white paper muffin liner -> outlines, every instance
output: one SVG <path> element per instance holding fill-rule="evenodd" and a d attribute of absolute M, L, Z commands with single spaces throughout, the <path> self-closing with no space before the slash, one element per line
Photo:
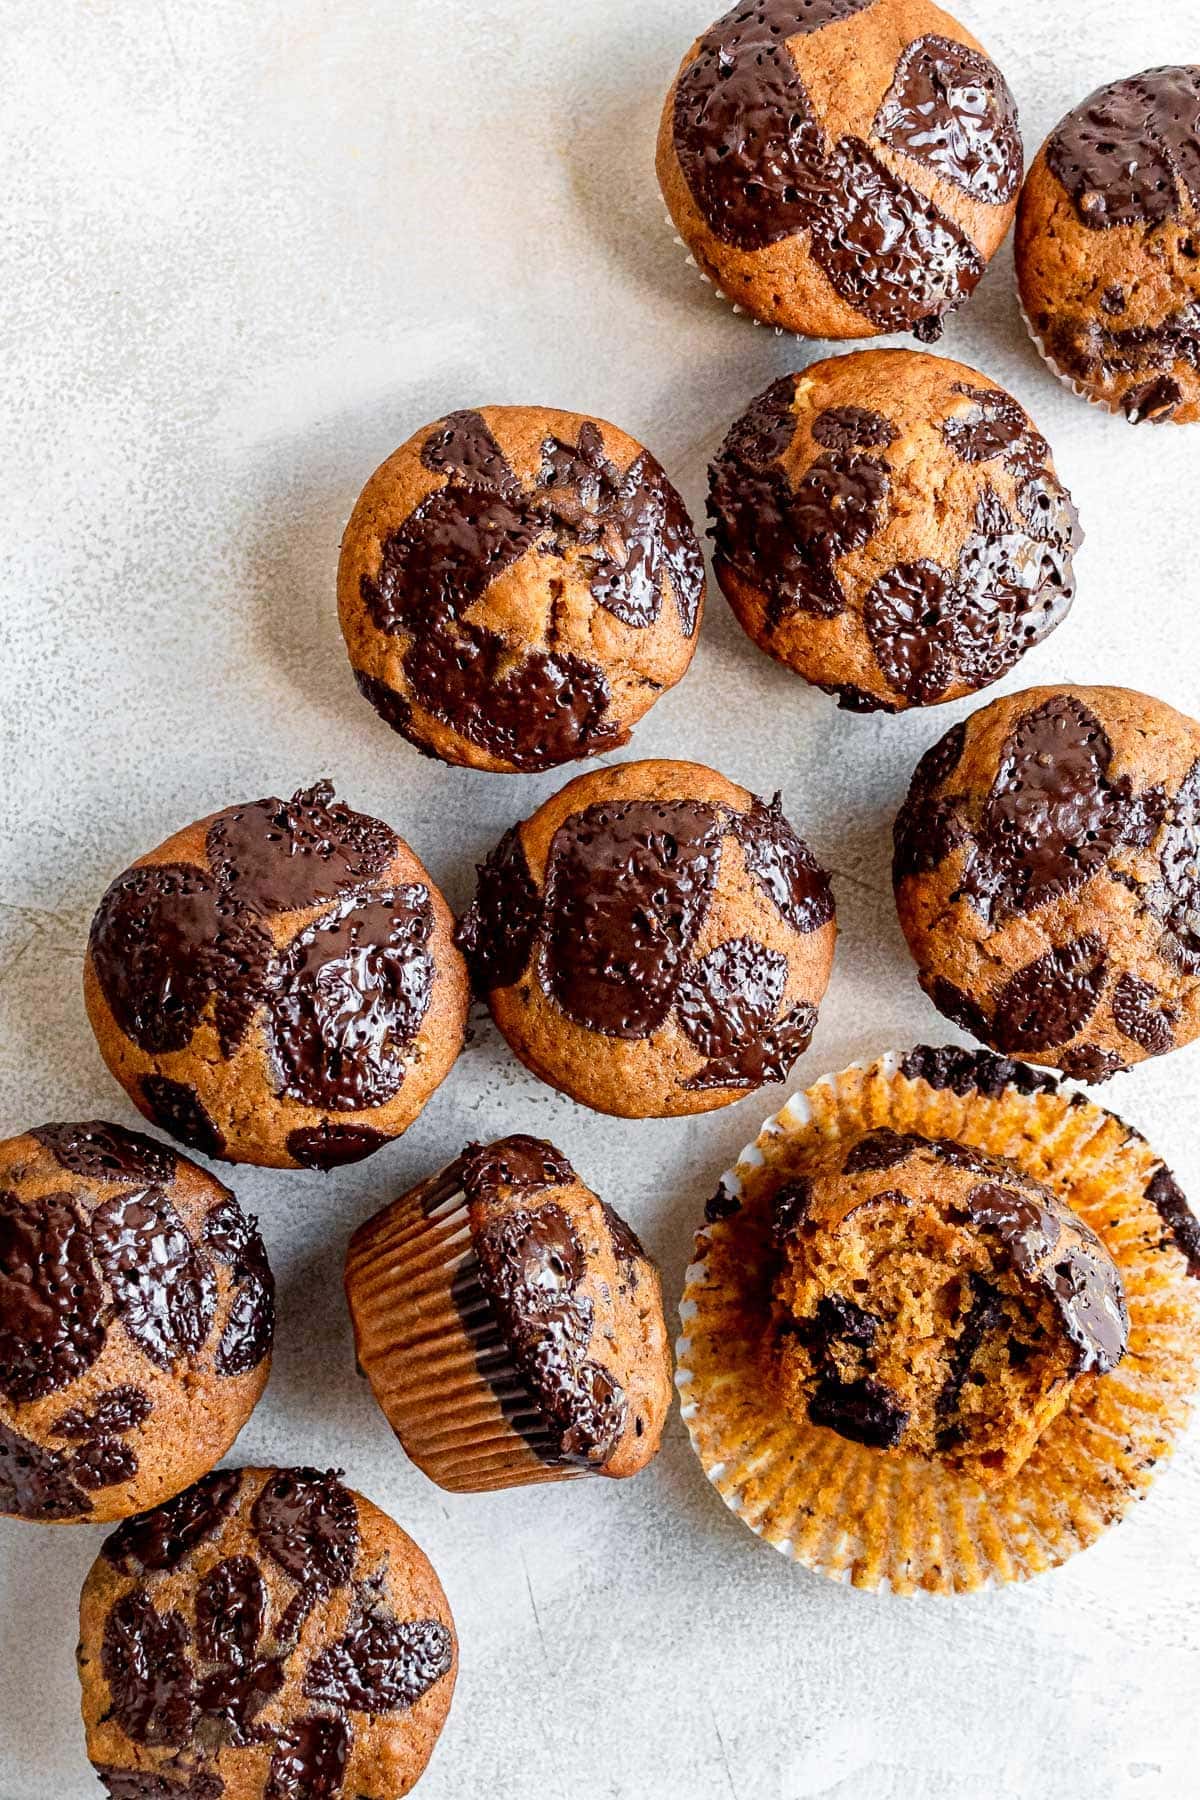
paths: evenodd
<path fill-rule="evenodd" d="M 898 1053 L 824 1078 L 769 1119 L 721 1184 L 739 1209 L 699 1231 L 681 1305 L 676 1377 L 684 1419 L 703 1470 L 729 1509 L 782 1554 L 834 1581 L 900 1594 L 969 1592 L 1023 1580 L 1052 1568 L 1094 1541 L 1142 1496 L 1186 1423 L 1200 1365 L 1200 1286 L 1145 1190 L 1162 1163 L 1139 1135 L 1079 1092 L 961 1094 L 903 1074 Z M 882 1126 L 965 1142 L 993 1155 L 1006 1156 L 1052 1187 L 1101 1236 L 1121 1271 L 1130 1311 L 1130 1345 L 1124 1362 L 1104 1377 L 1079 1376 L 1066 1409 L 1048 1427 L 1025 1466 L 1000 1489 L 990 1490 L 938 1461 L 866 1448 L 782 1413 L 767 1392 L 758 1368 L 770 1297 L 769 1195 L 771 1166 L 805 1146 Z"/>

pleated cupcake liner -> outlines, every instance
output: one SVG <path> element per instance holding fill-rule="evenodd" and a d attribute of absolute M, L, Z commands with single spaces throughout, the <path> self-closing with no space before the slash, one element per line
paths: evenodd
<path fill-rule="evenodd" d="M 959 1094 L 902 1074 L 900 1055 L 825 1077 L 773 1116 L 721 1181 L 731 1212 L 700 1230 L 681 1305 L 676 1377 L 684 1419 L 704 1472 L 730 1510 L 784 1555 L 833 1581 L 898 1594 L 974 1592 L 1041 1575 L 1092 1543 L 1141 1497 L 1186 1424 L 1200 1364 L 1200 1289 L 1145 1190 L 1162 1163 L 1140 1136 L 1078 1092 Z M 1078 1377 L 1067 1407 L 1044 1432 L 1029 1460 L 1002 1488 L 992 1490 L 937 1461 L 864 1447 L 782 1412 L 763 1385 L 759 1354 L 770 1319 L 772 1269 L 769 1206 L 773 1167 L 805 1149 L 882 1126 L 965 1142 L 992 1156 L 1007 1157 L 1058 1192 L 1102 1238 L 1123 1276 L 1130 1313 L 1130 1350 L 1108 1375 Z"/>
<path fill-rule="evenodd" d="M 747 319 L 756 327 L 807 348 L 820 341 L 791 331 L 781 325 L 772 325 L 760 319 L 748 308 L 735 300 L 703 269 L 683 238 L 669 210 L 664 205 L 664 217 L 674 243 L 683 252 L 685 263 L 704 285 L 708 291 L 734 313 Z"/>
<path fill-rule="evenodd" d="M 577 1477 L 588 1471 L 556 1462 L 559 1441 L 545 1422 L 495 1320 L 471 1240 L 467 1203 L 456 1165 L 415 1188 L 362 1227 L 352 1239 L 346 1264 L 346 1286 L 355 1332 L 358 1362 L 407 1455 L 439 1486 L 454 1492 L 481 1492 Z"/>

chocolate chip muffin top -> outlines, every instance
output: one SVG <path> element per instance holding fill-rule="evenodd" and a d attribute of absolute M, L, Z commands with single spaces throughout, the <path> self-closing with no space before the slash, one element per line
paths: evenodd
<path fill-rule="evenodd" d="M 449 762 L 504 772 L 540 770 L 612 749 L 627 741 L 631 726 L 688 669 L 705 596 L 703 557 L 683 503 L 654 457 L 625 433 L 601 420 L 540 407 L 487 407 L 455 413 L 417 432 L 368 481 L 345 533 L 339 572 L 341 625 L 360 689 L 388 723 L 422 749 Z"/>
<path fill-rule="evenodd" d="M 1200 416 L 1200 65 L 1156 68 L 1098 89 L 1062 120 L 1045 142 L 1029 173 L 1019 207 L 1015 252 L 1022 301 L 1032 329 L 1056 367 L 1090 397 L 1133 420 L 1192 422 Z"/>
<path fill-rule="evenodd" d="M 533 1071 L 589 1106 L 623 1116 L 667 1116 L 723 1106 L 766 1082 L 782 1080 L 810 1039 L 830 970 L 836 933 L 833 899 L 826 874 L 783 815 L 779 799 L 766 803 L 701 765 L 653 760 L 610 768 L 578 778 L 506 835 L 480 870 L 476 901 L 458 929 L 478 986 L 508 1042 Z"/>
<path fill-rule="evenodd" d="M 942 318 L 970 295 L 1010 225 L 1020 186 L 1023 160 L 1015 104 L 1004 78 L 970 33 L 929 0 L 746 0 L 723 16 L 687 53 L 664 108 L 658 143 L 658 176 L 670 214 L 699 267 L 732 301 L 766 322 L 813 337 L 847 339 L 909 329 L 928 342 L 940 335 Z"/>
<path fill-rule="evenodd" d="M 445 1596 L 427 1558 L 393 1521 L 331 1474 L 307 1468 L 219 1470 L 157 1511 L 131 1520 L 107 1540 L 83 1587 L 78 1658 L 89 1756 L 113 1800 L 353 1800 L 358 1795 L 406 1795 L 429 1760 L 450 1706 L 457 1670 L 456 1636 Z"/>
<path fill-rule="evenodd" d="M 233 806 L 177 833 L 110 883 L 93 920 L 85 968 L 85 1001 L 104 1058 L 142 1112 L 182 1142 L 208 1155 L 275 1166 L 329 1168 L 367 1156 L 407 1128 L 448 1071 L 463 1041 L 467 993 L 465 969 L 452 941 L 453 918 L 422 864 L 390 827 L 337 801 L 323 782 L 286 800 L 274 798 Z"/>
<path fill-rule="evenodd" d="M 158 1141 L 94 1120 L 45 1125 L 0 1143 L 0 1512 L 43 1522 L 109 1521 L 156 1504 L 208 1471 L 228 1449 L 266 1386 L 274 1327 L 274 1284 L 258 1228 L 222 1183 Z"/>
<path fill-rule="evenodd" d="M 732 427 L 711 467 L 710 498 L 717 578 L 742 626 L 759 646 L 855 711 L 896 710 L 957 699 L 999 679 L 1066 617 L 1073 597 L 1072 557 L 1082 537 L 1071 498 L 1057 477 L 1048 445 L 1015 398 L 966 365 L 916 351 L 879 350 L 834 357 L 777 380 Z"/>
<path fill-rule="evenodd" d="M 896 823 L 894 876 L 900 920 L 928 995 L 947 1017 L 994 1048 L 1094 1081 L 1195 1038 L 1200 1025 L 1200 726 L 1158 700 L 1121 688 L 1035 688 L 996 701 L 953 729 L 922 758 Z"/>

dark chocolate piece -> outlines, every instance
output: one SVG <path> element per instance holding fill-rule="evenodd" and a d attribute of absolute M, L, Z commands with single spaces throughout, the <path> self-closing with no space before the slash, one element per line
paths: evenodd
<path fill-rule="evenodd" d="M 513 985 L 527 968 L 541 913 L 541 898 L 531 878 L 518 827 L 509 828 L 485 862 L 477 867 L 477 890 L 474 902 L 455 930 L 455 942 L 466 957 L 476 989 L 485 995 L 495 988 Z"/>
<path fill-rule="evenodd" d="M 224 1158 L 226 1147 L 224 1137 L 212 1119 L 192 1084 L 175 1080 L 159 1074 L 145 1074 L 140 1079 L 140 1091 L 156 1122 L 188 1147 L 212 1158 Z"/>
<path fill-rule="evenodd" d="M 830 1428 L 846 1438 L 870 1448 L 890 1450 L 900 1445 L 910 1418 L 893 1391 L 875 1377 L 869 1375 L 846 1383 L 831 1372 L 821 1376 L 809 1401 L 808 1414 L 813 1424 Z"/>
<path fill-rule="evenodd" d="M 303 1680 L 304 1695 L 328 1706 L 377 1715 L 405 1711 L 412 1707 L 453 1665 L 453 1642 L 450 1632 L 440 1621 L 429 1618 L 402 1622 L 394 1618 L 365 1611 L 353 1621 L 344 1639 L 315 1657 Z"/>
<path fill-rule="evenodd" d="M 527 1194 L 572 1184 L 578 1179 L 568 1160 L 549 1142 L 529 1136 L 517 1134 L 487 1145 L 472 1144 L 463 1152 L 462 1179 L 468 1202 L 483 1202 L 500 1197 L 503 1189 L 513 1193 Z"/>
<path fill-rule="evenodd" d="M 142 1745 L 182 1747 L 192 1741 L 197 1715 L 194 1674 L 187 1653 L 191 1632 L 179 1612 L 158 1613 L 148 1590 L 140 1587 L 127 1592 L 112 1608 L 105 1623 L 102 1647 L 102 1670 L 110 1692 L 111 1715 L 127 1737 Z"/>
<path fill-rule="evenodd" d="M 30 1134 L 52 1153 L 61 1167 L 87 1180 L 169 1184 L 176 1172 L 177 1158 L 171 1149 L 139 1133 L 103 1121 L 89 1121 L 81 1123 L 53 1123 L 34 1129 Z"/>
<path fill-rule="evenodd" d="M 263 1800 L 338 1800 L 343 1791 L 343 1780 L 351 1749 L 352 1735 L 349 1723 L 343 1717 L 314 1715 L 293 1722 L 278 1736 Z"/>
<path fill-rule="evenodd" d="M 291 801 L 269 798 L 225 810 L 214 820 L 207 833 L 206 848 L 211 867 L 222 887 L 251 908 L 271 913 L 311 908 L 379 876 L 395 857 L 398 841 L 394 832 L 378 820 L 356 812 L 335 799 L 332 784 L 326 781 L 292 795 Z"/>
<path fill-rule="evenodd" d="M 1171 802 L 1164 802 L 1165 824 L 1161 827 L 1160 880 L 1144 890 L 1143 900 L 1164 925 L 1162 948 L 1167 960 L 1189 974 L 1200 973 L 1200 761 L 1194 763 Z"/>
<path fill-rule="evenodd" d="M 777 793 L 769 806 L 754 795 L 750 812 L 731 815 L 732 832 L 741 846 L 747 869 L 774 903 L 783 918 L 798 933 L 805 934 L 821 929 L 834 918 L 835 909 L 829 878 L 809 848 L 782 813 L 782 796 Z"/>
<path fill-rule="evenodd" d="M 957 768 L 965 748 L 966 724 L 960 721 L 922 756 L 914 773 L 907 797 L 894 823 L 893 883 L 898 888 L 902 880 L 933 871 L 967 835 L 950 802 L 935 795 Z"/>
<path fill-rule="evenodd" d="M 932 1141 L 917 1133 L 899 1133 L 888 1127 L 879 1127 L 867 1133 L 849 1151 L 843 1165 L 843 1175 L 883 1171 L 896 1166 L 915 1152 L 933 1148 Z"/>
<path fill-rule="evenodd" d="M 741 1201 L 739 1197 L 728 1190 L 722 1181 L 705 1205 L 705 1222 L 712 1224 L 736 1215 L 741 1209 Z"/>
<path fill-rule="evenodd" d="M 888 447 L 898 437 L 898 429 L 894 422 L 876 411 L 855 406 L 842 406 L 824 410 L 812 423 L 811 432 L 815 441 L 825 448 L 844 450 Z M 784 377 L 776 386 L 787 390 L 789 404 L 794 392 L 794 378 Z"/>
<path fill-rule="evenodd" d="M 223 1800 L 226 1791 L 223 1779 L 216 1770 L 200 1768 L 183 1774 L 176 1780 L 174 1763 L 170 1772 L 127 1769 L 97 1766 L 96 1772 L 111 1800 Z"/>
<path fill-rule="evenodd" d="M 0 1419 L 0 1513 L 43 1522 L 61 1521 L 87 1515 L 92 1502 L 74 1477 L 69 1458 L 60 1452 L 49 1450 L 27 1438 Z"/>
<path fill-rule="evenodd" d="M 271 1351 L 275 1322 L 275 1288 L 274 1279 L 256 1220 L 246 1216 L 231 1195 L 208 1214 L 203 1229 L 203 1243 L 229 1268 L 236 1290 L 214 1361 L 218 1373 L 228 1378 L 243 1375 L 258 1367 Z"/>
<path fill-rule="evenodd" d="M 1055 1092 L 1058 1084 L 1052 1073 L 995 1055 L 987 1050 L 968 1050 L 953 1046 L 917 1046 L 902 1060 L 901 1073 L 909 1080 L 922 1079 L 935 1089 L 951 1091 L 961 1096 L 978 1093 L 990 1098 L 999 1098 L 1010 1088 L 1023 1095 Z"/>
<path fill-rule="evenodd" d="M 810 1041 L 816 1021 L 816 1009 L 806 1002 L 790 1009 L 781 1020 L 776 1019 L 787 978 L 787 959 L 747 936 L 728 940 L 688 967 L 679 984 L 675 1005 L 680 1025 L 696 1048 L 710 1060 L 686 1085 L 691 1089 L 761 1086 L 765 1082 L 782 1080 Z"/>
<path fill-rule="evenodd" d="M 1005 204 L 1014 198 L 1021 181 L 1023 158 L 1015 101 L 1000 71 L 986 56 L 962 43 L 929 34 L 910 43 L 900 57 L 891 86 L 876 115 L 873 131 L 884 143 L 930 168 L 935 174 L 954 183 L 975 200 L 994 205 Z"/>
<path fill-rule="evenodd" d="M 775 1246 L 781 1248 L 789 1236 L 807 1219 L 811 1203 L 811 1181 L 805 1177 L 797 1177 L 781 1185 L 773 1194 L 771 1200 L 771 1235 Z"/>
<path fill-rule="evenodd" d="M 1108 955 L 1098 935 L 1087 934 L 1069 943 L 1056 946 L 1015 973 L 997 995 L 990 1037 L 1000 1051 L 1013 1055 L 1062 1047 L 1089 1022 L 1099 1003 L 1108 973 Z"/>
<path fill-rule="evenodd" d="M 953 1346 L 946 1376 L 935 1402 L 935 1412 L 942 1425 L 938 1434 L 937 1449 L 951 1449 L 960 1439 L 954 1421 L 959 1411 L 962 1394 L 975 1358 L 988 1335 L 997 1330 L 1007 1328 L 1008 1321 L 999 1290 L 972 1269 L 968 1276 L 972 1297 L 970 1306 Z"/>

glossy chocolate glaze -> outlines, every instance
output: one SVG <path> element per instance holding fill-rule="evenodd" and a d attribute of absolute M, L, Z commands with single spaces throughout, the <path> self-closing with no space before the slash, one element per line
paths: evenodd
<path fill-rule="evenodd" d="M 343 1640 L 316 1656 L 306 1673 L 302 1687 L 306 1696 L 331 1706 L 375 1715 L 410 1709 L 453 1664 L 453 1639 L 442 1622 L 429 1618 L 403 1622 L 360 1605 Z"/>
<path fill-rule="evenodd" d="M 930 34 L 910 43 L 899 59 L 892 84 L 875 118 L 873 132 L 881 141 L 958 186 L 973 199 L 988 204 L 1005 204 L 1015 197 L 1021 182 L 1023 155 L 1015 101 L 1000 71 L 986 56 L 962 43 Z"/>
<path fill-rule="evenodd" d="M 206 847 L 209 864 L 220 885 L 248 906 L 268 914 L 314 907 L 381 875 L 395 855 L 399 843 L 394 832 L 380 821 L 356 812 L 335 799 L 332 783 L 322 782 L 285 800 L 269 798 L 223 811 L 208 829 Z"/>
<path fill-rule="evenodd" d="M 325 1119 L 319 1126 L 296 1128 L 287 1135 L 286 1150 L 301 1167 L 326 1171 L 363 1160 L 393 1140 L 392 1135 L 369 1127 L 356 1125 L 340 1125 Z"/>
<path fill-rule="evenodd" d="M 240 1470 L 218 1470 L 208 1475 L 160 1507 L 124 1521 L 105 1541 L 101 1552 L 112 1565 L 127 1575 L 170 1572 L 178 1568 L 196 1549 L 217 1534 L 236 1506 L 243 1477 Z"/>
<path fill-rule="evenodd" d="M 195 1357 L 207 1339 L 216 1309 L 218 1287 L 210 1260 L 192 1242 L 175 1207 L 161 1190 L 146 1189 L 101 1202 L 91 1217 L 91 1235 L 97 1263 L 111 1291 L 124 1330 L 146 1356 L 159 1367 L 168 1370 L 184 1358 Z"/>
<path fill-rule="evenodd" d="M 809 848 L 782 813 L 782 795 L 777 793 L 769 805 L 754 795 L 749 811 L 730 815 L 730 827 L 741 848 L 747 869 L 785 920 L 798 933 L 807 934 L 821 929 L 834 918 L 835 908 L 829 878 Z"/>
<path fill-rule="evenodd" d="M 968 237 L 928 199 L 883 164 L 864 140 L 849 136 L 829 142 L 786 41 L 849 17 L 870 5 L 870 0 L 755 0 L 732 10 L 711 29 L 676 84 L 673 145 L 690 194 L 711 233 L 729 246 L 750 252 L 807 232 L 810 253 L 838 295 L 881 331 L 912 328 L 940 316 L 966 298 L 981 276 L 984 263 Z M 977 72 L 986 72 L 996 121 L 992 131 L 957 103 L 954 91 L 940 95 L 929 143 L 918 113 L 931 72 L 923 65 L 916 75 L 902 63 L 898 74 L 905 91 L 894 90 L 880 115 L 885 128 L 917 146 L 982 189 L 989 185 L 981 166 L 990 159 L 998 175 L 1012 155 L 1000 95 L 1008 93 L 997 70 L 980 57 Z M 950 53 L 973 57 L 962 45 Z M 1004 180 L 1019 179 L 1019 167 Z"/>
<path fill-rule="evenodd" d="M 922 755 L 893 828 L 893 883 L 897 889 L 903 880 L 933 871 L 966 839 L 966 830 L 951 801 L 937 792 L 957 770 L 965 747 L 966 723 L 960 721 Z"/>
<path fill-rule="evenodd" d="M 72 1196 L 64 1192 L 25 1201 L 12 1190 L 0 1190 L 0 1390 L 14 1405 L 28 1404 L 68 1385 L 88 1370 L 102 1352 L 107 1335 L 102 1318 L 103 1288 L 92 1254 L 90 1230 Z"/>
<path fill-rule="evenodd" d="M 474 902 L 455 930 L 455 943 L 467 959 L 476 991 L 485 995 L 494 988 L 512 986 L 527 968 L 541 917 L 541 898 L 531 876 L 517 826 L 509 829 L 483 864 L 477 866 L 477 887 Z"/>
<path fill-rule="evenodd" d="M 1153 985 L 1127 972 L 1114 984 L 1111 997 L 1111 1009 L 1114 1022 L 1120 1032 L 1150 1055 L 1163 1055 L 1174 1046 L 1174 1025 L 1178 1017 L 1176 1009 L 1166 1002 Z"/>
<path fill-rule="evenodd" d="M 599 427 L 584 421 L 574 446 L 548 437 L 534 488 L 526 492 L 479 413 L 454 414 L 426 440 L 421 453 L 426 466 L 449 480 L 424 499 L 385 543 L 378 575 L 361 579 L 362 599 L 377 629 L 409 638 L 401 660 L 416 703 L 478 747 L 522 770 L 537 770 L 620 744 L 627 736 L 608 716 L 612 693 L 601 666 L 550 645 L 515 656 L 505 637 L 464 617 L 501 574 L 535 548 L 543 558 L 590 557 L 594 601 L 632 628 L 646 628 L 659 618 L 669 581 L 685 636 L 693 636 L 703 587 L 703 559 L 681 500 L 655 459 L 643 451 L 623 473 L 607 458 Z M 397 730 L 412 735 L 409 701 L 370 677 L 359 677 L 359 686 Z"/>
<path fill-rule="evenodd" d="M 1062 1047 L 1085 1026 L 1098 1006 L 1108 973 L 1108 956 L 1098 935 L 1086 934 L 1066 944 L 1057 945 L 1016 972 L 1003 987 L 996 999 L 989 1037 L 1003 1052 L 1018 1055 Z M 1095 1077 L 1095 1069 L 1080 1069 L 1079 1073 Z"/>
<path fill-rule="evenodd" d="M 434 927 L 428 888 L 416 883 L 362 897 L 353 894 L 294 938 L 280 957 L 269 997 L 268 1042 L 283 1094 L 306 1104 L 336 1110 L 363 1110 L 393 1099 L 404 1081 L 408 1060 L 431 999 L 435 966 L 427 946 Z"/>
<path fill-rule="evenodd" d="M 156 1123 L 190 1148 L 210 1157 L 219 1158 L 225 1156 L 226 1146 L 225 1139 L 206 1109 L 193 1085 L 158 1074 L 145 1074 L 139 1080 L 140 1092 Z"/>
<path fill-rule="evenodd" d="M 846 450 L 888 447 L 898 437 L 898 429 L 893 422 L 876 411 L 855 406 L 842 406 L 824 410 L 812 423 L 811 432 L 814 440 L 824 448 Z M 789 409 L 794 387 L 794 377 L 784 377 L 776 385 L 787 390 Z M 790 441 L 790 434 L 787 442 L 783 443 L 776 454 L 782 454 Z"/>
<path fill-rule="evenodd" d="M 1137 223 L 1149 229 L 1178 214 L 1183 204 L 1200 205 L 1200 66 L 1167 66 L 1110 84 L 1097 90 L 1059 124 L 1046 144 L 1048 167 L 1073 200 L 1079 219 L 1092 230 Z"/>
<path fill-rule="evenodd" d="M 344 1717 L 315 1714 L 293 1722 L 279 1737 L 270 1768 L 263 1800 L 336 1800 L 343 1794 L 343 1780 L 352 1744 L 352 1729 Z"/>
<path fill-rule="evenodd" d="M 970 1050 L 954 1046 L 917 1046 L 902 1060 L 901 1073 L 909 1080 L 921 1079 L 937 1090 L 949 1090 L 961 1096 L 978 1093 L 990 1098 L 999 1098 L 1010 1089 L 1024 1095 L 1041 1092 L 1052 1093 L 1057 1090 L 1057 1081 L 1051 1073 L 994 1054 L 986 1050 Z"/>
<path fill-rule="evenodd" d="M 526 1194 L 574 1184 L 578 1178 L 569 1161 L 548 1141 L 521 1134 L 517 1134 L 489 1144 L 473 1144 L 464 1151 L 461 1163 L 461 1179 L 468 1202 L 484 1203 L 500 1198 L 504 1192 Z"/>
<path fill-rule="evenodd" d="M 255 1502 L 251 1519 L 261 1547 L 299 1587 L 325 1595 L 349 1582 L 360 1545 L 356 1502 L 334 1473 L 300 1468 L 279 1471 L 268 1480 Z"/>
<path fill-rule="evenodd" d="M 140 1745 L 182 1747 L 192 1740 L 197 1720 L 195 1677 L 187 1652 L 191 1632 L 179 1611 L 158 1612 L 147 1589 L 139 1587 L 128 1592 L 112 1607 L 104 1626 L 101 1665 L 109 1689 L 111 1716 L 128 1738 Z"/>
<path fill-rule="evenodd" d="M 787 976 L 787 958 L 746 937 L 728 940 L 686 969 L 676 995 L 676 1017 L 690 1040 L 710 1061 L 685 1083 L 689 1089 L 759 1086 L 784 1079 L 799 1055 L 808 1047 L 817 1019 L 816 1007 L 801 1001 L 776 1022 Z"/>

